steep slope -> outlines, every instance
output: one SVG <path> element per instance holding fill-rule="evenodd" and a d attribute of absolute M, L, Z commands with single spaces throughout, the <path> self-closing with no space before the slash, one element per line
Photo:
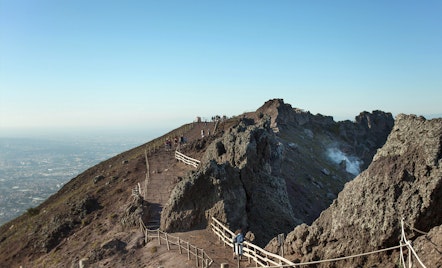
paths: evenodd
<path fill-rule="evenodd" d="M 296 227 L 287 237 L 284 244 L 285 251 L 291 259 L 303 262 L 315 260 L 321 260 L 356 254 L 399 245 L 401 230 L 400 221 L 402 217 L 407 225 L 406 234 L 409 239 L 416 239 L 415 248 L 427 267 L 441 267 L 442 263 L 441 253 L 442 195 L 442 119 L 426 120 L 422 117 L 398 115 L 393 129 L 385 145 L 378 151 L 369 167 L 354 180 L 346 184 L 344 189 L 330 207 L 310 226 L 304 224 Z M 396 267 L 399 251 L 395 251 L 342 261 L 338 263 L 326 263 L 320 267 L 368 267 L 380 265 L 384 267 Z M 266 247 L 270 250 L 277 252 L 276 240 L 274 240 Z M 430 233 L 424 236 L 415 229 Z"/>
<path fill-rule="evenodd" d="M 86 257 L 93 263 L 107 266 L 117 265 L 127 267 L 140 267 L 151 255 L 147 250 L 139 251 L 143 244 L 138 224 L 140 215 L 147 225 L 154 215 L 163 206 L 176 182 L 193 168 L 175 160 L 173 150 L 165 150 L 164 142 L 168 139 L 183 135 L 188 139 L 189 143 L 197 143 L 200 130 L 214 127 L 213 123 L 193 123 L 181 127 L 159 138 L 102 162 L 74 178 L 38 207 L 31 209 L 27 213 L 0 227 L 0 267 L 11 267 L 23 265 L 25 267 L 70 267 L 77 264 L 81 258 Z M 149 154 L 150 168 L 150 182 L 147 192 L 147 201 L 133 202 L 132 191 L 140 182 L 142 186 L 146 176 L 146 165 L 145 156 L 146 150 Z M 197 156 L 200 151 L 196 149 L 192 152 Z"/>

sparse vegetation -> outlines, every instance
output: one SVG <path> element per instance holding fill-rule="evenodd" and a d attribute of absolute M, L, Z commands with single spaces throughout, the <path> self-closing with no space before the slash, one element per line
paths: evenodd
<path fill-rule="evenodd" d="M 37 208 L 34 208 L 32 207 L 27 209 L 27 214 L 31 216 L 35 216 L 39 214 L 40 212 L 41 211 Z"/>

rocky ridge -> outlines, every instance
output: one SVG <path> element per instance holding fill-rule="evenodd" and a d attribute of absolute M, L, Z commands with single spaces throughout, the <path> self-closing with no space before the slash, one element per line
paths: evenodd
<path fill-rule="evenodd" d="M 369 167 L 356 178 L 346 184 L 344 189 L 330 207 L 326 210 L 309 226 L 302 224 L 289 233 L 284 243 L 284 248 L 290 259 L 302 262 L 335 258 L 397 246 L 400 240 L 401 230 L 401 218 L 407 223 L 406 233 L 408 240 L 414 240 L 415 249 L 427 267 L 442 267 L 442 255 L 441 230 L 442 218 L 440 214 L 442 210 L 442 119 L 425 120 L 425 118 L 402 114 L 397 116 L 395 125 L 389 136 L 385 145 L 378 151 Z M 378 267 L 396 267 L 398 259 L 398 250 L 384 254 L 379 254 L 332 263 L 325 263 L 320 267 Z M 278 252 L 276 238 L 266 248 L 272 251 Z M 429 234 L 423 235 L 415 230 L 420 230 Z"/>
<path fill-rule="evenodd" d="M 239 124 L 233 126 L 210 144 L 202 157 L 201 167 L 178 183 L 163 211 L 161 227 L 169 231 L 180 231 L 199 226 L 206 226 L 213 216 L 229 225 L 231 229 L 241 228 L 255 233 L 256 243 L 264 245 L 278 233 L 288 233 L 296 225 L 314 220 L 322 210 L 329 206 L 346 182 L 355 177 L 348 170 L 345 160 L 335 162 L 327 153 L 330 147 L 344 155 L 358 159 L 373 156 L 383 137 L 387 137 L 393 124 L 392 114 L 376 112 L 372 115 L 368 113 L 361 113 L 359 123 L 341 122 L 335 123 L 331 117 L 315 115 L 293 108 L 278 98 L 267 102 L 255 112 L 243 115 Z M 354 142 L 360 147 L 355 149 Z"/>

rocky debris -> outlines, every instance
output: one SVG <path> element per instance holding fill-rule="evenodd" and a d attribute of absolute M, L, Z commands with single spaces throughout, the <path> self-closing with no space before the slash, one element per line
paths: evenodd
<path fill-rule="evenodd" d="M 34 239 L 34 249 L 39 252 L 47 253 L 57 246 L 58 246 L 60 242 L 71 234 L 75 228 L 80 225 L 84 225 L 88 223 L 87 216 L 94 211 L 102 208 L 95 197 L 88 195 L 80 199 L 69 202 L 68 203 L 72 209 L 66 211 L 62 214 L 57 214 L 48 218 L 45 224 L 38 228 L 36 228 L 37 232 L 35 232 L 36 235 Z"/>
<path fill-rule="evenodd" d="M 245 234 L 245 240 L 249 242 L 254 243 L 255 239 L 255 237 L 254 233 L 253 233 L 249 231 Z"/>
<path fill-rule="evenodd" d="M 46 225 L 42 226 L 40 230 L 41 238 L 34 242 L 34 247 L 36 251 L 40 251 L 46 253 L 47 253 L 54 248 L 66 237 L 71 234 L 72 231 L 79 222 L 75 218 L 63 216 L 61 217 L 55 216 L 49 221 L 48 221 Z"/>
<path fill-rule="evenodd" d="M 425 257 L 427 267 L 440 267 L 440 232 L 442 204 L 442 119 L 426 120 L 422 117 L 397 115 L 396 123 L 384 146 L 379 150 L 370 166 L 354 180 L 346 184 L 344 189 L 330 207 L 310 226 L 304 224 L 296 227 L 286 238 L 284 248 L 290 259 L 302 262 L 316 260 L 321 260 L 356 254 L 399 245 L 401 230 L 400 221 L 403 217 L 407 225 L 429 233 L 426 237 L 407 229 L 407 239 L 416 239 L 416 252 Z M 320 267 L 335 267 L 339 266 L 364 267 L 382 264 L 383 267 L 395 267 L 398 257 L 398 252 L 390 252 L 342 261 L 338 265 L 333 263 L 325 264 Z M 274 240 L 266 246 L 268 250 L 276 252 L 277 248 Z"/>
<path fill-rule="evenodd" d="M 94 182 L 95 184 L 104 179 L 105 177 L 103 175 L 99 175 L 94 178 Z"/>
<path fill-rule="evenodd" d="M 140 233 L 140 234 L 136 236 L 127 244 L 126 248 L 130 250 L 133 249 L 139 249 L 145 246 L 145 237 L 143 233 Z"/>
<path fill-rule="evenodd" d="M 123 254 L 127 253 L 126 247 L 126 243 L 116 238 L 114 238 L 102 243 L 100 247 L 92 250 L 92 251 L 88 257 L 89 261 L 89 263 L 94 263 L 99 261 L 105 258 L 118 254 Z"/>
<path fill-rule="evenodd" d="M 94 211 L 102 208 L 98 201 L 98 199 L 92 196 L 87 195 L 78 202 L 73 205 L 71 209 L 74 215 L 78 215 L 82 218 Z"/>
<path fill-rule="evenodd" d="M 145 223 L 149 222 L 150 214 L 150 206 L 148 202 L 144 200 L 141 196 L 137 195 L 138 196 L 132 196 L 132 201 L 128 204 L 124 210 L 123 215 L 120 220 L 121 225 L 125 228 L 136 228 L 140 226 L 140 219 Z"/>
<path fill-rule="evenodd" d="M 80 259 L 78 264 L 79 268 L 87 268 L 89 264 L 89 259 L 87 258 L 84 258 Z"/>

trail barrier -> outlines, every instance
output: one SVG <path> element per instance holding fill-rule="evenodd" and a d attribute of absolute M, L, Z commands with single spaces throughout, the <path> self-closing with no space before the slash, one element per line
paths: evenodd
<path fill-rule="evenodd" d="M 253 260 L 257 266 L 253 268 L 264 267 L 272 268 L 295 267 L 299 267 L 307 265 L 317 264 L 329 262 L 333 262 L 347 259 L 369 255 L 392 250 L 400 249 L 400 260 L 401 267 L 418 267 L 427 268 L 420 259 L 413 248 L 410 241 L 405 238 L 404 221 L 402 218 L 401 223 L 401 239 L 399 245 L 387 248 L 369 252 L 348 256 L 331 259 L 306 262 L 302 263 L 294 263 L 276 254 L 271 253 L 247 241 L 243 242 L 243 255 L 248 258 L 249 263 Z M 226 246 L 233 247 L 232 238 L 235 234 L 231 231 L 215 218 L 212 217 L 213 222 L 211 222 L 212 230 Z M 405 252 L 403 251 L 403 247 L 408 247 L 408 260 L 405 256 Z M 413 257 L 419 265 L 417 266 L 413 265 Z M 420 232 L 425 234 L 423 231 L 418 231 Z"/>
<path fill-rule="evenodd" d="M 208 256 L 204 250 L 190 244 L 189 242 L 182 240 L 178 237 L 173 236 L 169 234 L 158 229 L 154 230 L 151 230 L 147 228 L 140 217 L 140 226 L 141 230 L 144 234 L 146 244 L 150 239 L 157 239 L 160 246 L 163 242 L 167 246 L 167 250 L 177 249 L 180 254 L 187 253 L 188 260 L 195 259 L 195 263 L 196 267 L 209 268 L 214 261 Z"/>
<path fill-rule="evenodd" d="M 267 267 L 271 265 L 279 265 L 276 267 L 281 267 L 282 264 L 284 268 L 285 267 L 290 267 L 296 264 L 276 254 L 271 253 L 257 246 L 252 243 L 245 241 L 243 244 L 243 253 L 242 255 L 248 258 L 249 263 L 253 262 L 259 267 Z M 234 233 L 231 231 L 219 221 L 216 218 L 212 217 L 211 229 L 218 237 L 223 243 L 223 244 L 233 248 L 232 238 L 234 237 Z"/>
<path fill-rule="evenodd" d="M 189 157 L 185 155 L 178 151 L 175 151 L 175 158 L 180 161 L 188 165 L 194 166 L 193 167 L 197 168 L 200 163 L 200 161 Z"/>

